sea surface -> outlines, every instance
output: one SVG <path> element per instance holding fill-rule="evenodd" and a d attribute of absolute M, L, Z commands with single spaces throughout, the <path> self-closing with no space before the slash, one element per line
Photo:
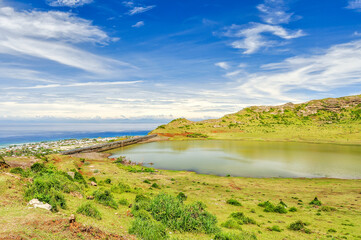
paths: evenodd
<path fill-rule="evenodd" d="M 156 128 L 161 123 L 138 123 L 134 124 L 126 123 L 27 123 L 21 124 L 17 123 L 11 124 L 12 123 L 0 124 L 0 148 L 16 144 L 28 143 L 32 142 L 53 141 L 67 139 L 76 139 L 106 137 L 129 136 L 147 135 L 149 131 Z"/>
<path fill-rule="evenodd" d="M 125 156 L 132 161 L 142 163 L 146 166 L 162 169 L 194 171 L 198 173 L 224 176 L 229 175 L 233 176 L 262 178 L 267 177 L 300 178 L 330 178 L 353 179 L 361 179 L 361 147 L 359 146 L 328 144 L 319 144 L 288 142 L 267 142 L 247 141 L 225 140 L 209 140 L 207 141 L 178 141 L 156 142 L 151 143 L 134 145 L 111 151 L 112 157 Z"/>

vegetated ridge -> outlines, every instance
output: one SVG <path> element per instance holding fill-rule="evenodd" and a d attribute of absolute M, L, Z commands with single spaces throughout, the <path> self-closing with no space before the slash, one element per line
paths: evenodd
<path fill-rule="evenodd" d="M 361 95 L 337 98 L 328 98 L 320 100 L 314 100 L 304 103 L 298 104 L 288 103 L 278 106 L 254 106 L 245 108 L 238 112 L 226 115 L 219 119 L 214 119 L 195 122 L 182 118 L 176 119 L 165 125 L 161 125 L 150 133 L 170 137 L 174 139 L 197 138 L 224 139 L 241 139 L 264 140 L 287 141 L 324 142 L 329 142 L 355 144 L 361 144 Z"/>

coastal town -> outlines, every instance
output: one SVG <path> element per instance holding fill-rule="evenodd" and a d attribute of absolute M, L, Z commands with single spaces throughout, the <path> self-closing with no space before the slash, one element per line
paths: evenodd
<path fill-rule="evenodd" d="M 14 157 L 27 156 L 35 156 L 39 157 L 50 154 L 55 154 L 64 151 L 76 148 L 81 148 L 103 143 L 107 143 L 112 142 L 118 140 L 122 140 L 130 137 L 108 137 L 106 138 L 95 138 L 73 139 L 68 139 L 56 141 L 49 141 L 30 143 L 11 145 L 0 149 L 0 156 Z"/>

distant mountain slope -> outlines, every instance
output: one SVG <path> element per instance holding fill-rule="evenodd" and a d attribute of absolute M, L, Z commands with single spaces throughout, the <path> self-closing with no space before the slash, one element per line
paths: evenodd
<path fill-rule="evenodd" d="M 246 108 L 236 113 L 226 115 L 222 118 L 195 122 L 182 118 L 173 120 L 169 124 L 160 126 L 152 132 L 175 139 L 194 138 L 237 139 L 277 140 L 286 141 L 330 142 L 357 144 L 361 144 L 361 95 L 336 98 L 330 98 L 319 100 L 313 100 L 305 103 L 297 104 L 289 103 L 278 106 L 254 106 Z"/>

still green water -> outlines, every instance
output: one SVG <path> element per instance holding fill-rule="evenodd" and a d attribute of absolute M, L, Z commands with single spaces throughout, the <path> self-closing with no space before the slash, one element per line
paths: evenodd
<path fill-rule="evenodd" d="M 221 140 L 215 140 L 211 141 L 168 141 L 134 145 L 111 151 L 114 154 L 110 158 L 125 156 L 130 160 L 134 162 L 142 162 L 145 166 L 149 166 L 160 169 L 197 171 L 197 173 L 219 175 L 223 176 L 227 175 L 246 177 L 275 177 L 296 178 L 303 177 L 307 178 L 320 177 L 352 179 L 361 179 L 361 146 L 338 145 L 328 144 L 316 144 L 285 142 L 259 142 L 243 141 Z"/>

